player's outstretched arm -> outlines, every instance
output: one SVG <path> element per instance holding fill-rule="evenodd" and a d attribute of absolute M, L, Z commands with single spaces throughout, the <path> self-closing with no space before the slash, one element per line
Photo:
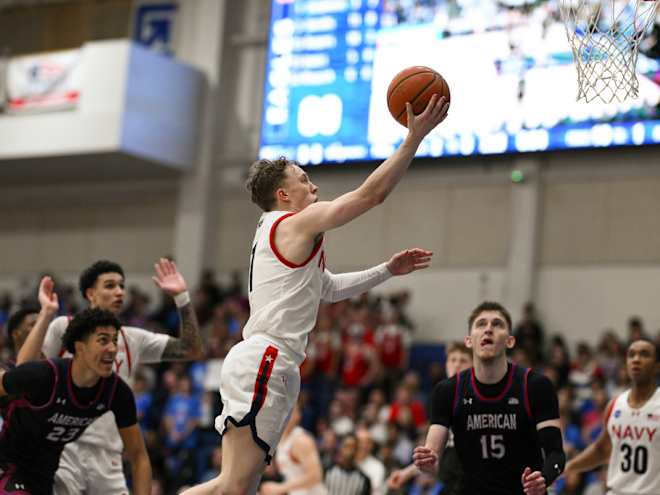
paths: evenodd
<path fill-rule="evenodd" d="M 338 274 L 334 274 L 326 269 L 323 274 L 322 300 L 330 302 L 335 302 L 350 298 L 368 291 L 393 276 L 405 275 L 429 267 L 433 252 L 419 248 L 412 248 L 395 254 L 386 262 L 363 271 Z"/>
<path fill-rule="evenodd" d="M 162 361 L 185 360 L 194 360 L 202 357 L 202 342 L 196 315 L 187 289 L 187 285 L 184 278 L 177 268 L 174 262 L 162 257 L 155 265 L 156 276 L 152 277 L 155 284 L 174 299 L 178 309 L 181 323 L 179 338 L 170 337 L 162 354 Z"/>
<path fill-rule="evenodd" d="M 367 179 L 356 189 L 345 194 L 332 201 L 318 202 L 307 207 L 297 214 L 286 220 L 296 232 L 300 232 L 310 237 L 339 227 L 349 222 L 375 206 L 383 202 L 403 176 L 407 170 L 423 138 L 446 117 L 449 106 L 444 97 L 434 95 L 429 102 L 424 112 L 414 117 L 411 105 L 407 104 L 409 131 L 407 136 L 401 145 L 394 153 L 369 175 Z"/>
<path fill-rule="evenodd" d="M 131 464 L 132 473 L 133 491 L 134 495 L 149 495 L 151 491 L 152 472 L 150 462 L 140 429 L 137 423 L 134 425 L 118 429 L 123 442 L 125 451 Z"/>
<path fill-rule="evenodd" d="M 448 428 L 439 424 L 431 424 L 426 437 L 425 445 L 416 447 L 413 452 L 413 463 L 419 470 L 433 474 L 436 473 L 445 448 L 448 437 Z"/>
<path fill-rule="evenodd" d="M 40 281 L 38 297 L 40 303 L 41 309 L 34 326 L 22 346 L 19 350 L 16 363 L 19 365 L 28 361 L 40 360 L 42 348 L 50 322 L 56 315 L 59 309 L 58 297 L 54 290 L 54 283 L 50 276 L 44 276 Z"/>

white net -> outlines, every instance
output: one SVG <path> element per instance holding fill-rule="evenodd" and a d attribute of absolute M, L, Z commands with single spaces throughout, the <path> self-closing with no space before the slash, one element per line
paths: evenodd
<path fill-rule="evenodd" d="M 639 84 L 636 74 L 636 68 L 639 44 L 651 29 L 656 19 L 660 0 L 558 0 L 568 39 L 572 49 L 578 76 L 578 91 L 577 100 L 584 100 L 590 102 L 598 98 L 607 104 L 615 99 L 622 101 L 630 97 L 637 98 L 639 89 Z"/>

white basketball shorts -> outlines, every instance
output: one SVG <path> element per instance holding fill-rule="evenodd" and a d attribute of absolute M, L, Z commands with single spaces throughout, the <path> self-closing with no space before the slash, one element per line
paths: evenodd
<path fill-rule="evenodd" d="M 221 372 L 220 389 L 223 406 L 222 413 L 215 419 L 215 427 L 222 436 L 230 423 L 237 427 L 250 426 L 254 441 L 266 452 L 265 461 L 269 463 L 283 432 L 300 391 L 300 379 L 299 368 L 289 356 L 284 348 L 270 342 L 260 336 L 256 335 L 233 346 L 225 359 Z"/>
<path fill-rule="evenodd" d="M 58 471 L 56 472 L 53 493 L 57 495 L 79 495 L 84 494 L 125 495 L 129 493 L 124 476 L 122 464 L 122 454 L 118 452 L 83 442 L 74 442 L 66 445 L 61 456 Z"/>

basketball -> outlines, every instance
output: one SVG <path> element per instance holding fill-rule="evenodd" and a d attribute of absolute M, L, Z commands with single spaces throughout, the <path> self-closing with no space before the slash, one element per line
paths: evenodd
<path fill-rule="evenodd" d="M 392 116 L 402 125 L 407 127 L 407 121 L 406 102 L 410 102 L 415 115 L 422 113 L 434 93 L 440 97 L 444 95 L 449 103 L 450 99 L 450 91 L 447 82 L 437 71 L 425 66 L 412 66 L 401 71 L 392 79 L 387 92 L 387 105 Z"/>

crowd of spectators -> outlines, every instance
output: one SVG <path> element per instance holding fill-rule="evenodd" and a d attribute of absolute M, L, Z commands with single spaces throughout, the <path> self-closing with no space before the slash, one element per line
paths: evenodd
<path fill-rule="evenodd" d="M 421 475 L 400 491 L 387 488 L 387 476 L 395 469 L 409 464 L 414 446 L 422 442 L 428 425 L 426 405 L 432 385 L 444 377 L 442 346 L 429 346 L 433 353 L 431 360 L 410 362 L 411 351 L 420 346 L 413 345 L 415 328 L 407 309 L 410 295 L 404 291 L 386 297 L 368 293 L 349 301 L 321 305 L 316 328 L 310 336 L 307 359 L 302 366 L 302 426 L 315 434 L 323 467 L 328 470 L 347 455 L 369 477 L 373 494 L 441 494 L 441 482 Z M 226 287 L 216 282 L 212 273 L 207 272 L 193 298 L 201 329 L 206 358 L 192 363 L 166 363 L 138 368 L 134 388 L 139 418 L 154 469 L 154 494 L 174 494 L 183 486 L 214 478 L 221 468 L 221 455 L 214 419 L 221 409 L 218 378 L 223 359 L 231 347 L 241 339 L 241 331 L 249 315 L 249 305 L 237 275 Z M 571 350 L 561 335 L 549 335 L 536 315 L 533 304 L 528 304 L 514 330 L 517 342 L 510 359 L 543 372 L 557 387 L 565 448 L 569 457 L 596 439 L 602 425 L 603 413 L 609 398 L 627 386 L 623 359 L 627 342 L 640 337 L 649 338 L 640 318 L 630 317 L 625 340 L 612 329 L 603 331 L 596 346 L 583 341 Z M 178 313 L 168 296 L 154 303 L 138 288 L 129 288 L 127 303 L 121 316 L 123 323 L 173 335 L 178 333 Z M 562 477 L 557 483 L 558 494 L 604 493 L 601 471 L 578 477 Z M 0 297 L 0 358 L 6 361 L 12 358 L 4 327 L 12 310 L 33 301 L 15 299 L 9 294 Z M 71 288 L 58 284 L 62 313 L 74 313 L 80 306 Z M 275 464 L 269 467 L 263 479 L 276 480 L 280 477 Z M 348 436 L 355 439 L 355 449 L 339 448 Z"/>

